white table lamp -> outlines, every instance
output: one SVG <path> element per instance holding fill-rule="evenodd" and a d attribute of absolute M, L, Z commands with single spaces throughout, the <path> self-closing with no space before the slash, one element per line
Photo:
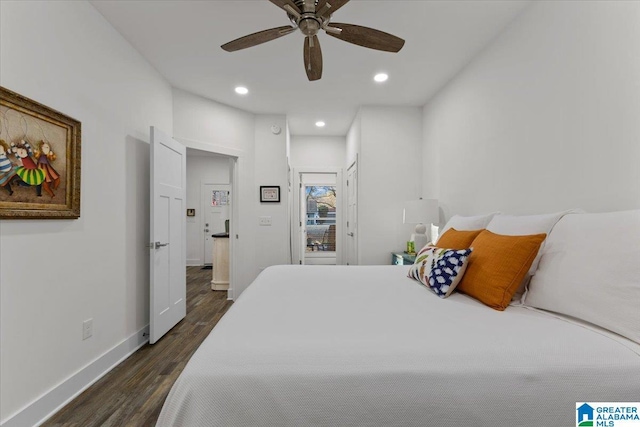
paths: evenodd
<path fill-rule="evenodd" d="M 430 241 L 427 231 L 431 232 L 431 223 L 439 223 L 438 199 L 421 199 L 406 202 L 403 214 L 403 224 L 416 224 L 415 231 L 410 240 L 415 242 L 415 250 L 417 252 Z"/>

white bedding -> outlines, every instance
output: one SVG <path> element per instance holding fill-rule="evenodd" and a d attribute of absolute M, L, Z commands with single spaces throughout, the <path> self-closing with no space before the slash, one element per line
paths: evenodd
<path fill-rule="evenodd" d="M 267 268 L 233 305 L 191 359 L 168 395 L 157 426 L 470 426 L 575 426 L 575 403 L 594 401 L 638 401 L 640 394 L 640 346 L 616 335 L 522 307 L 510 307 L 504 312 L 495 311 L 460 293 L 443 300 L 406 276 L 408 266 L 279 266 Z"/>

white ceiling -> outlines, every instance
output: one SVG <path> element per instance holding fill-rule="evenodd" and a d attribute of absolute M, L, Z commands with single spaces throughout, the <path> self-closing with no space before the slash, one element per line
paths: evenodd
<path fill-rule="evenodd" d="M 267 0 L 191 1 L 142 0 L 138 1 L 95 1 L 90 1 L 104 16 L 173 86 L 254 113 L 287 114 L 292 135 L 345 135 L 360 105 L 390 105 L 421 106 L 457 73 L 513 19 L 526 6 L 527 0 L 497 1 L 353 0 L 333 15 L 333 21 L 357 24 L 388 32 L 407 40 L 404 48 L 397 54 L 381 52 L 356 46 L 330 37 L 323 33 L 319 35 L 324 61 L 323 77 L 320 81 L 308 82 L 303 65 L 303 35 L 298 32 L 261 45 L 232 53 L 223 52 L 220 45 L 242 36 L 265 29 L 289 24 L 286 13 Z M 391 78 L 384 84 L 373 83 L 373 75 L 381 71 L 387 72 Z M 249 88 L 250 94 L 241 98 L 233 90 L 239 84 Z M 328 125 L 320 130 L 314 125 L 317 120 L 324 120 Z"/>

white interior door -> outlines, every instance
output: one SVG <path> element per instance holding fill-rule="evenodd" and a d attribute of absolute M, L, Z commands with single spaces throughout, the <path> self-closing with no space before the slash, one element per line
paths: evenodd
<path fill-rule="evenodd" d="M 202 194 L 204 218 L 204 265 L 212 264 L 213 254 L 213 234 L 225 233 L 225 220 L 230 220 L 229 206 L 231 202 L 231 196 L 230 191 L 232 187 L 228 184 L 202 184 Z"/>
<path fill-rule="evenodd" d="M 346 233 L 347 265 L 358 265 L 357 225 L 357 163 L 355 163 L 347 170 L 347 220 Z"/>
<path fill-rule="evenodd" d="M 151 127 L 150 170 L 151 195 L 150 212 L 151 259 L 150 267 L 150 344 L 156 342 L 186 315 L 186 147 L 154 127 Z"/>

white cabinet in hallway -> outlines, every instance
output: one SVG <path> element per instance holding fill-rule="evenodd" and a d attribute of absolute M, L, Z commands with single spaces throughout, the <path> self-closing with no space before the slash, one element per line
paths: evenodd
<path fill-rule="evenodd" d="M 229 287 L 229 235 L 224 233 L 212 235 L 213 239 L 213 262 L 212 272 L 211 289 L 215 291 L 226 291 Z"/>

